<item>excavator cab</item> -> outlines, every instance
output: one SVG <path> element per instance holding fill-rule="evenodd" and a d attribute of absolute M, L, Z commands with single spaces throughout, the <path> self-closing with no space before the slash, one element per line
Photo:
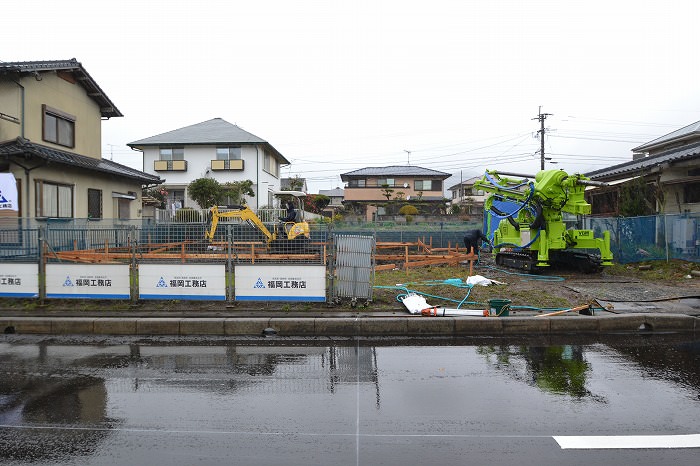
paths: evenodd
<path fill-rule="evenodd" d="M 304 205 L 303 198 L 307 195 L 303 192 L 299 191 L 277 191 L 272 194 L 281 200 L 282 205 L 286 205 L 286 213 L 285 217 L 280 217 L 281 229 L 284 233 L 283 236 L 289 241 L 299 240 L 303 238 L 308 240 L 310 235 L 308 223 L 304 220 Z"/>

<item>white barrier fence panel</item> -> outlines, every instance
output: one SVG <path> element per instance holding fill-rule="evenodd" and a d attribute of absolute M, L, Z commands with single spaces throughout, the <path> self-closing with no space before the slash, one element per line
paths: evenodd
<path fill-rule="evenodd" d="M 69 298 L 90 299 L 130 299 L 129 265 L 120 264 L 72 264 L 52 263 L 46 265 L 46 297 L 61 299 Z"/>
<path fill-rule="evenodd" d="M 139 264 L 139 299 L 146 299 L 208 300 L 215 301 L 226 300 L 226 273 L 224 264 Z"/>
<path fill-rule="evenodd" d="M 3 263 L 0 272 L 0 297 L 17 298 L 35 298 L 39 296 L 38 267 L 36 263 Z"/>
<path fill-rule="evenodd" d="M 235 265 L 235 301 L 267 301 L 290 302 L 326 302 L 326 269 L 324 265 L 295 265 L 291 266 L 275 265 Z"/>

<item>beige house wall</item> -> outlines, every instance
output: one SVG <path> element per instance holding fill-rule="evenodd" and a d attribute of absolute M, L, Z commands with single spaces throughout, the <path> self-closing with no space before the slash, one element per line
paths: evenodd
<path fill-rule="evenodd" d="M 77 82 L 71 82 L 63 78 L 64 74 L 53 72 L 41 72 L 39 81 L 33 77 L 22 77 L 18 83 L 3 81 L 0 85 L 0 112 L 12 118 L 0 118 L 0 142 L 10 140 L 22 136 L 32 142 L 61 150 L 95 158 L 101 158 L 101 112 L 96 102 L 88 96 L 84 88 Z M 42 139 L 42 123 L 43 119 L 42 104 L 75 117 L 75 147 L 71 148 L 47 142 Z M 14 119 L 20 122 L 10 121 Z"/>
<path fill-rule="evenodd" d="M 130 191 L 136 196 L 135 200 L 128 201 L 129 207 L 129 219 L 138 219 L 141 215 L 141 184 L 122 179 L 117 181 L 106 174 L 102 176 L 95 172 L 69 171 L 58 169 L 56 165 L 52 165 L 47 168 L 43 167 L 32 170 L 28 174 L 13 166 L 12 173 L 21 183 L 22 212 L 20 216 L 30 218 L 36 217 L 36 181 L 40 180 L 51 183 L 68 185 L 73 187 L 73 218 L 88 218 L 88 189 L 102 190 L 102 219 L 119 218 L 118 199 L 112 194 L 121 194 L 128 195 Z M 24 201 L 29 195 L 29 203 Z"/>
<path fill-rule="evenodd" d="M 369 187 L 355 188 L 346 186 L 344 189 L 344 201 L 364 201 L 381 200 L 386 201 L 386 196 L 383 195 L 383 191 L 381 187 Z M 408 195 L 412 199 L 418 198 L 418 192 L 414 188 L 415 179 L 425 180 L 434 178 L 426 177 L 422 178 L 410 177 L 396 177 L 392 177 L 395 181 L 396 187 L 392 187 L 391 199 L 394 199 L 402 191 L 404 200 Z M 443 189 L 435 191 L 422 191 L 422 197 L 433 196 L 443 196 Z M 370 186 L 377 183 L 378 177 L 368 177 L 365 182 Z M 403 187 L 405 183 L 408 187 Z"/>

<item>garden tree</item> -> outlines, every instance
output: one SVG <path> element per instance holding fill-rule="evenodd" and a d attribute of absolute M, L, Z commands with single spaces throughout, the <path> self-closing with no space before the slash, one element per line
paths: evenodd
<path fill-rule="evenodd" d="M 308 194 L 305 200 L 305 204 L 308 208 L 308 210 L 316 214 L 322 214 L 323 209 L 325 209 L 330 203 L 331 199 L 327 196 L 319 194 Z"/>
<path fill-rule="evenodd" d="M 624 217 L 630 217 L 651 215 L 655 213 L 654 202 L 655 196 L 654 187 L 647 183 L 642 176 L 636 179 L 622 185 L 620 189 L 619 200 L 619 214 Z"/>
<path fill-rule="evenodd" d="M 220 203 L 224 196 L 222 185 L 217 180 L 210 178 L 200 178 L 192 181 L 188 186 L 188 196 L 196 202 L 202 209 L 207 209 Z"/>
<path fill-rule="evenodd" d="M 396 193 L 394 197 L 394 200 L 401 201 L 399 200 L 404 200 L 405 196 L 405 192 L 401 191 L 400 191 Z"/>
<path fill-rule="evenodd" d="M 391 189 L 388 184 L 382 184 L 381 187 L 382 195 L 386 197 L 388 202 L 389 201 L 390 201 L 392 195 L 395 189 Z"/>
<path fill-rule="evenodd" d="M 304 185 L 304 180 L 297 175 L 295 175 L 295 177 L 289 179 L 289 189 L 295 191 L 301 191 Z"/>
<path fill-rule="evenodd" d="M 455 215 L 455 216 L 460 214 L 462 210 L 459 204 L 452 204 L 449 210 L 449 212 L 451 215 Z"/>
<path fill-rule="evenodd" d="M 223 186 L 224 197 L 228 197 L 231 203 L 240 205 L 245 203 L 245 196 L 255 197 L 255 194 L 253 188 L 253 184 L 252 180 L 245 180 L 241 181 L 227 182 Z"/>
<path fill-rule="evenodd" d="M 142 189 L 142 196 L 149 196 L 159 201 L 161 205 L 158 205 L 158 208 L 162 209 L 166 208 L 166 198 L 169 192 L 163 187 L 152 187 L 154 188 Z"/>

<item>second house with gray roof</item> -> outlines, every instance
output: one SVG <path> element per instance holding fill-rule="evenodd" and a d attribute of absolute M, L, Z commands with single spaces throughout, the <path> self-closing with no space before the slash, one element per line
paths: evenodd
<path fill-rule="evenodd" d="M 391 209 L 412 203 L 418 210 L 420 214 L 428 214 L 437 213 L 445 208 L 444 185 L 444 180 L 450 177 L 450 174 L 417 166 L 387 166 L 385 167 L 369 167 L 341 174 L 341 180 L 345 182 L 344 197 L 343 203 L 348 211 L 352 212 L 362 217 L 367 221 L 372 221 L 383 215 L 392 215 Z"/>

